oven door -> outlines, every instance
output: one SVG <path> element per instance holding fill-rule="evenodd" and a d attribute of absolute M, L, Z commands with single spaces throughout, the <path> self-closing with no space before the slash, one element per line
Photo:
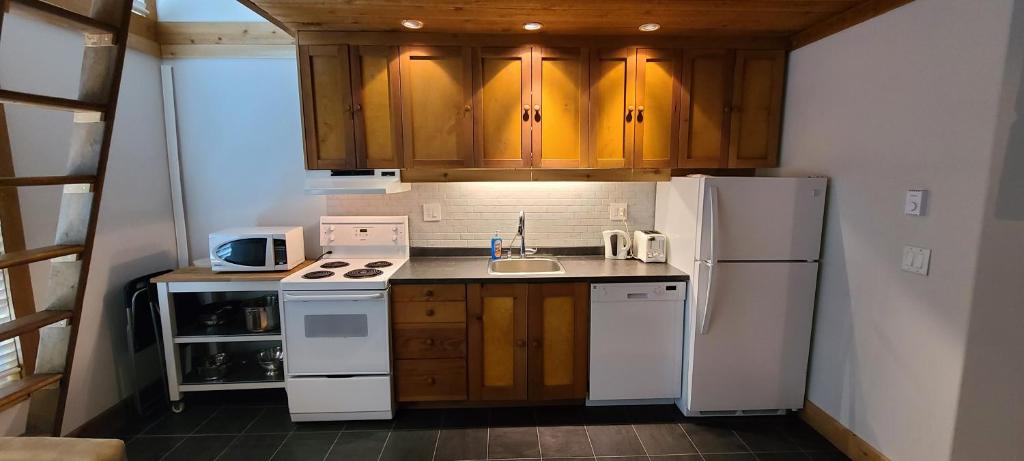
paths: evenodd
<path fill-rule="evenodd" d="M 388 311 L 388 290 L 378 291 L 287 291 L 283 293 L 286 369 L 290 376 L 384 374 L 390 373 L 390 347 Z"/>

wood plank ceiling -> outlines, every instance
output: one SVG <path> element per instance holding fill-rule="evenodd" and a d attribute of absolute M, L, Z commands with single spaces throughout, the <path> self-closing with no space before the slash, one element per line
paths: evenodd
<path fill-rule="evenodd" d="M 853 8 L 876 0 L 238 0 L 290 31 L 312 30 L 359 31 L 406 31 L 400 24 L 403 19 L 417 19 L 424 23 L 423 31 L 451 33 L 530 33 L 521 29 L 524 23 L 533 21 L 543 23 L 542 33 L 557 34 L 616 35 L 637 34 L 639 25 L 653 22 L 661 25 L 658 35 L 790 36 Z"/>

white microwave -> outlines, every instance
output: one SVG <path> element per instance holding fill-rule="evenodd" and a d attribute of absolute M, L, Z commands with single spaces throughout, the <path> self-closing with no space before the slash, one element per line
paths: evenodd
<path fill-rule="evenodd" d="M 209 246 L 211 267 L 214 272 L 283 271 L 292 269 L 301 263 L 304 259 L 303 231 L 301 227 L 247 227 L 226 229 L 209 234 Z"/>

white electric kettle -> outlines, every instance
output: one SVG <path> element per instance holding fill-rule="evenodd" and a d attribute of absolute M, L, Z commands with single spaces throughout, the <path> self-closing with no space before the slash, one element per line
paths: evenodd
<path fill-rule="evenodd" d="M 630 246 L 628 235 L 625 231 L 619 230 L 606 230 L 602 232 L 606 259 L 627 259 L 628 253 Z"/>

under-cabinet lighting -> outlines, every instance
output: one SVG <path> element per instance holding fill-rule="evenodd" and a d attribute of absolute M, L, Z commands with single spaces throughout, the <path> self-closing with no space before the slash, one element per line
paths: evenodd
<path fill-rule="evenodd" d="M 654 23 L 646 23 L 639 26 L 639 31 L 649 32 L 655 31 L 661 28 L 660 24 Z"/>
<path fill-rule="evenodd" d="M 405 19 L 401 21 L 401 25 L 409 29 L 421 29 L 424 25 L 422 21 L 413 19 Z"/>
<path fill-rule="evenodd" d="M 540 30 L 543 26 L 541 23 L 537 22 L 528 22 L 524 24 L 523 25 L 523 29 L 527 30 L 528 31 L 535 31 Z"/>

